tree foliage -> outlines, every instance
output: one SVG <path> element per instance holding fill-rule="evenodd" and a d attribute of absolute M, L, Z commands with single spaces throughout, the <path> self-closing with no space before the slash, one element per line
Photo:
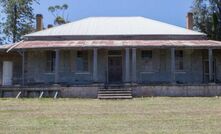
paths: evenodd
<path fill-rule="evenodd" d="M 2 28 L 2 24 L 0 22 L 0 45 L 4 43 L 3 42 L 2 31 L 3 29 Z M 2 18 L 1 14 L 2 15 L 0 10 L 0 21 Z"/>
<path fill-rule="evenodd" d="M 2 7 L 3 8 L 2 11 L 5 15 L 6 16 L 1 24 L 3 28 L 3 32 L 5 36 L 5 42 L 16 42 L 21 40 L 23 35 L 27 34 L 33 31 L 33 27 L 34 19 L 33 9 L 32 5 L 36 2 L 38 2 L 38 0 L 0 0 L 0 4 Z"/>
<path fill-rule="evenodd" d="M 68 8 L 68 5 L 66 4 L 62 4 L 64 5 L 59 5 L 51 6 L 48 8 L 48 12 L 49 10 L 55 18 L 54 23 L 55 25 L 59 25 L 64 24 L 68 22 L 68 18 L 66 17 L 65 16 L 65 12 Z"/>
<path fill-rule="evenodd" d="M 221 40 L 221 0 L 194 0 L 194 3 L 192 9 L 194 16 L 194 27 L 195 29 L 200 31 L 206 33 L 210 39 L 219 40 Z"/>

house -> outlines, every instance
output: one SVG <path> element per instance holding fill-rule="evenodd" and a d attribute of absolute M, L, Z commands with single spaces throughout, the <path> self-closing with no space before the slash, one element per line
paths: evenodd
<path fill-rule="evenodd" d="M 66 97 L 87 97 L 96 98 L 99 93 L 104 94 L 112 89 L 117 87 L 120 91 L 125 90 L 130 90 L 132 96 L 212 96 L 221 95 L 221 87 L 219 83 L 221 83 L 221 42 L 208 40 L 206 35 L 199 32 L 193 31 L 193 17 L 192 13 L 188 13 L 187 18 L 187 29 L 142 17 L 92 17 L 59 26 L 54 27 L 43 30 L 42 15 L 37 15 L 37 30 L 39 31 L 24 36 L 24 40 L 12 45 L 4 45 L 0 47 L 0 85 L 4 88 L 15 87 L 22 90 L 23 87 L 35 88 L 39 88 L 43 87 L 52 88 L 56 87 L 60 89 L 61 96 Z M 114 90 L 110 94 L 115 94 Z"/>

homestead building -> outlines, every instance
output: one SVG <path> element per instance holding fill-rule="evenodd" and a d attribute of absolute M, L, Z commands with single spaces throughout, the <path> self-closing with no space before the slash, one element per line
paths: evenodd
<path fill-rule="evenodd" d="M 3 91 L 2 96 L 9 94 L 9 90 L 15 92 L 30 90 L 34 90 L 43 96 L 43 92 L 52 89 L 57 89 L 61 97 L 70 97 L 109 98 L 113 97 L 118 98 L 126 98 L 144 96 L 214 96 L 221 95 L 221 87 L 219 83 L 221 83 L 221 42 L 208 40 L 206 35 L 199 32 L 193 31 L 193 17 L 192 13 L 188 13 L 187 18 L 187 29 L 142 17 L 92 17 L 43 30 L 42 15 L 37 15 L 37 32 L 32 33 L 24 36 L 24 40 L 12 45 L 6 45 L 0 46 L 0 89 Z"/>

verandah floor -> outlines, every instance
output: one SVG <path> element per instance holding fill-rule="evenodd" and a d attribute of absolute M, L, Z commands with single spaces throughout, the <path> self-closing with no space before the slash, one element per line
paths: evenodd
<path fill-rule="evenodd" d="M 155 98 L 148 98 L 128 100 L 110 100 L 76 99 L 60 99 L 56 100 L 50 99 L 0 99 L 0 133 L 79 133 L 114 134 L 112 133 L 121 134 L 126 133 L 130 134 L 151 133 L 166 133 L 170 134 L 175 133 L 182 133 L 205 134 L 211 133 L 216 134 L 221 133 L 221 99 L 216 97 L 212 98 L 161 98 L 157 97 Z"/>

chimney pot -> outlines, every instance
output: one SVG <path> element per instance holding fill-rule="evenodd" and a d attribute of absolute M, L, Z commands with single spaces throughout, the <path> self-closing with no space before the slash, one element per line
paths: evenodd
<path fill-rule="evenodd" d="M 36 30 L 39 31 L 43 30 L 43 18 L 42 14 L 37 14 L 36 17 Z"/>
<path fill-rule="evenodd" d="M 186 19 L 187 23 L 186 21 L 186 28 L 192 30 L 193 30 L 193 13 L 192 12 L 188 12 Z"/>
<path fill-rule="evenodd" d="M 52 28 L 53 26 L 54 25 L 50 24 L 49 23 L 48 28 Z"/>

